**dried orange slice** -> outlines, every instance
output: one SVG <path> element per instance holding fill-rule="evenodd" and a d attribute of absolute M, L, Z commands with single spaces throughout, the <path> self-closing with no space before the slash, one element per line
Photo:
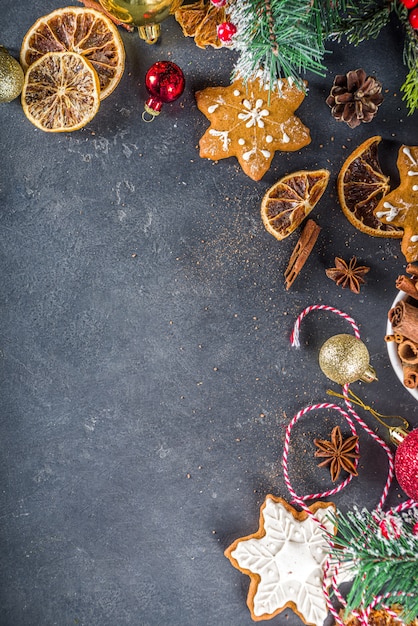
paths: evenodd
<path fill-rule="evenodd" d="M 311 211 L 320 199 L 324 192 L 328 183 L 330 172 L 324 169 L 313 171 L 302 170 L 285 176 L 272 186 L 264 196 L 261 205 L 261 215 L 263 223 L 267 231 L 280 241 L 289 235 L 301 224 L 303 220 Z"/>
<path fill-rule="evenodd" d="M 98 111 L 100 104 L 100 88 L 98 76 L 91 63 L 80 54 L 72 52 L 52 52 L 46 54 L 30 65 L 25 76 L 25 80 L 22 92 L 22 105 L 25 114 L 30 121 L 41 130 L 48 132 L 76 131 L 86 125 Z"/>
<path fill-rule="evenodd" d="M 100 96 L 102 100 L 112 93 L 121 79 L 124 70 L 125 60 L 125 52 L 122 40 L 116 27 L 106 15 L 94 9 L 79 7 L 67 7 L 56 10 L 49 14 L 38 19 L 29 30 L 23 39 L 20 56 L 20 61 L 24 70 L 46 53 L 67 51 L 76 52 L 83 55 L 91 62 L 99 77 L 101 91 Z"/>
<path fill-rule="evenodd" d="M 337 184 L 340 204 L 344 214 L 353 226 L 364 233 L 374 236 L 381 237 L 398 238 L 402 237 L 403 230 L 391 224 L 384 224 L 374 214 L 374 210 L 390 189 L 389 178 L 383 174 L 378 158 L 378 145 L 381 140 L 381 136 L 372 136 L 364 142 L 351 153 L 344 163 L 339 174 Z"/>

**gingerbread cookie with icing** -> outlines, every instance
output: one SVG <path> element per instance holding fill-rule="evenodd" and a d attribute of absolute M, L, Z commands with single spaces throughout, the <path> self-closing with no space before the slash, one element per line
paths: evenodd
<path fill-rule="evenodd" d="M 381 199 L 374 211 L 375 216 L 383 222 L 392 224 L 403 229 L 404 233 L 402 238 L 401 247 L 402 252 L 407 262 L 412 263 L 418 260 L 418 146 L 409 146 L 403 145 L 399 150 L 397 162 L 400 178 L 400 185 Z"/>
<path fill-rule="evenodd" d="M 235 156 L 244 172 L 255 181 L 260 180 L 269 168 L 276 151 L 297 151 L 311 142 L 309 129 L 294 114 L 306 95 L 290 80 L 281 80 L 276 82 L 275 87 L 270 89 L 257 79 L 245 82 L 238 79 L 226 87 L 209 87 L 195 94 L 198 108 L 212 123 L 201 138 L 199 144 L 201 157 L 216 160 Z"/>
<path fill-rule="evenodd" d="M 323 587 L 325 561 L 329 554 L 329 545 L 324 535 L 326 530 L 332 536 L 336 530 L 329 517 L 331 512 L 335 512 L 335 507 L 332 503 L 318 502 L 309 507 L 315 519 L 305 511 L 298 512 L 282 498 L 268 495 L 260 509 L 260 521 L 258 531 L 251 535 L 238 539 L 225 551 L 225 555 L 236 568 L 249 576 L 251 580 L 247 600 L 253 621 L 265 620 L 272 618 L 287 608 L 291 608 L 305 623 L 314 626 L 321 626 L 329 613 Z"/>

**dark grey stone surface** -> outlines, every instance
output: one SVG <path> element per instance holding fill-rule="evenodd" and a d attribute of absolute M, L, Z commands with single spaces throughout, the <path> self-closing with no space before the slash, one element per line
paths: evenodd
<path fill-rule="evenodd" d="M 395 23 L 375 41 L 357 48 L 331 43 L 326 77 L 307 76 L 311 90 L 297 113 L 311 131 L 312 143 L 298 153 L 276 154 L 270 170 L 258 184 L 244 175 L 234 158 L 215 163 L 199 158 L 197 145 L 209 122 L 196 108 L 194 92 L 209 85 L 227 84 L 235 55 L 231 51 L 199 50 L 171 17 L 163 24 L 160 42 L 151 48 L 133 35 L 122 32 L 127 54 L 125 76 L 86 129 L 70 134 L 43 134 L 24 117 L 19 100 L 0 106 L 1 162 L 0 184 L 1 281 L 0 302 L 1 493 L 0 625 L 6 626 L 249 626 L 252 622 L 245 602 L 249 579 L 230 566 L 222 551 L 236 538 L 256 531 L 260 505 L 269 492 L 289 499 L 281 468 L 284 430 L 293 415 L 308 404 L 328 401 L 326 390 L 331 384 L 318 369 L 317 350 L 330 335 L 351 330 L 348 324 L 333 314 L 314 312 L 302 324 L 302 349 L 291 350 L 288 337 L 298 313 L 309 304 L 330 304 L 355 318 L 380 380 L 368 386 L 356 383 L 352 388 L 382 413 L 400 413 L 418 427 L 416 402 L 397 379 L 389 363 L 384 337 L 387 312 L 396 294 L 395 280 L 405 267 L 398 240 L 372 238 L 355 230 L 341 214 L 335 188 L 337 174 L 348 153 L 370 135 L 382 135 L 381 165 L 397 185 L 396 157 L 400 144 L 418 144 L 417 116 L 408 116 L 399 90 L 404 76 L 401 32 Z M 283 274 L 298 233 L 279 243 L 264 230 L 258 211 L 265 191 L 286 172 L 327 167 L 332 172 L 329 187 L 311 216 L 323 227 L 317 245 L 292 290 L 285 292 Z M 325 102 L 335 74 L 362 67 L 382 80 L 386 97 L 374 122 L 354 130 L 334 121 Z M 291 448 L 291 478 L 300 494 L 331 487 L 327 471 L 316 468 L 312 438 L 327 437 L 335 423 L 347 428 L 335 411 L 307 415 L 294 431 Z M 362 431 L 360 475 L 334 500 L 343 511 L 356 504 L 374 508 L 387 478 L 386 454 Z M 182 67 L 186 78 L 186 92 L 151 124 L 142 123 L 145 72 L 156 60 L 170 59 Z M 52 0 L 22 1 L 2 0 L 0 41 L 17 57 L 24 33 L 38 17 L 62 5 Z M 354 256 L 371 268 L 360 296 L 339 288 L 324 275 L 336 256 Z M 302 622 L 289 610 L 271 620 L 270 625 L 298 626 Z M 388 506 L 406 498 L 394 482 L 388 498 Z M 362 417 L 387 440 L 387 433 L 366 413 Z"/>

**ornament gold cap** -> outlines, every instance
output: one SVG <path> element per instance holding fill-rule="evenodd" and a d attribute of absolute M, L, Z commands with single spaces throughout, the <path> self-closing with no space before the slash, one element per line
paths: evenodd
<path fill-rule="evenodd" d="M 145 122 L 151 122 L 160 114 L 160 110 L 155 110 L 157 109 L 152 108 L 145 103 L 144 106 L 144 110 L 142 114 L 142 120 Z M 151 117 L 149 118 L 145 117 L 147 113 Z"/>
<path fill-rule="evenodd" d="M 370 383 L 378 380 L 377 375 L 375 369 L 371 366 L 369 365 L 365 371 L 359 378 L 362 382 Z"/>
<path fill-rule="evenodd" d="M 378 379 L 375 370 L 370 366 L 369 359 L 369 353 L 364 343 L 359 339 L 352 335 L 346 334 L 339 334 L 328 339 L 322 346 L 319 353 L 319 364 L 322 371 L 329 379 L 342 385 L 348 384 L 360 380 L 369 383 Z"/>
<path fill-rule="evenodd" d="M 398 427 L 390 427 L 389 430 L 389 434 L 391 442 L 398 446 L 402 443 L 409 433 L 410 432 L 401 426 L 396 426 Z"/>
<path fill-rule="evenodd" d="M 139 37 L 147 43 L 151 45 L 156 43 L 159 39 L 161 28 L 159 24 L 152 24 L 148 25 L 143 25 L 138 27 Z"/>

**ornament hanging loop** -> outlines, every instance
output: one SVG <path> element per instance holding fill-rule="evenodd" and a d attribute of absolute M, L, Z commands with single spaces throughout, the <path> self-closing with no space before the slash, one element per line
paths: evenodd
<path fill-rule="evenodd" d="M 371 413 L 376 420 L 382 425 L 387 428 L 392 440 L 393 438 L 392 431 L 400 431 L 405 432 L 409 428 L 409 424 L 406 419 L 398 415 L 384 415 L 378 412 L 370 406 L 365 404 L 350 388 L 347 391 L 349 397 L 349 401 L 359 406 L 363 409 Z M 402 422 L 403 426 L 391 426 L 385 423 L 384 419 L 398 420 Z M 330 389 L 328 389 L 326 393 L 332 396 L 341 398 L 346 400 L 345 396 Z"/>
<path fill-rule="evenodd" d="M 151 112 L 151 110 L 147 107 L 145 106 L 141 116 L 143 121 L 147 123 L 149 123 L 153 122 L 155 118 L 158 114 L 154 113 L 156 112 Z"/>

